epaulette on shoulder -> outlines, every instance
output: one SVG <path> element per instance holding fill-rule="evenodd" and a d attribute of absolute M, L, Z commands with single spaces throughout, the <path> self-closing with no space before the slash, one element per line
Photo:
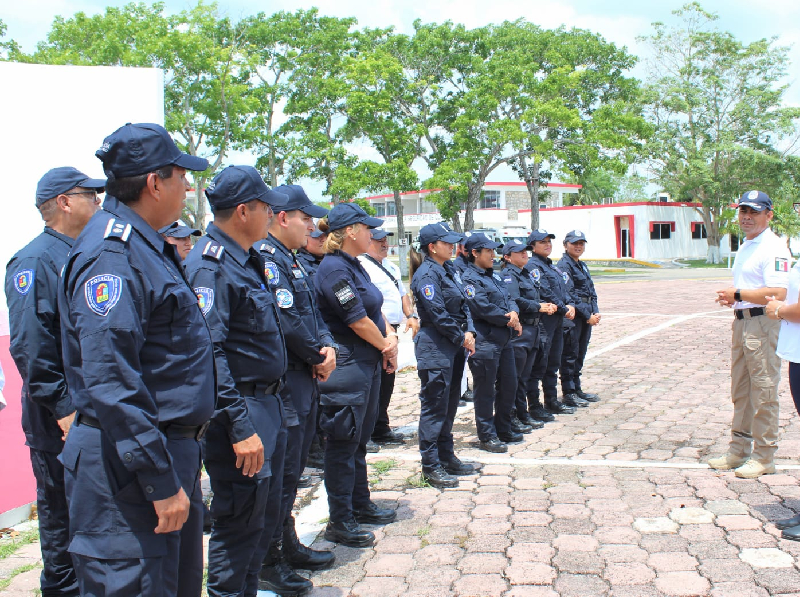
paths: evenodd
<path fill-rule="evenodd" d="M 270 254 L 274 254 L 275 252 L 275 247 L 266 242 L 263 242 L 260 246 L 259 251 L 262 252 L 267 252 Z"/>
<path fill-rule="evenodd" d="M 224 251 L 224 246 L 209 240 L 203 250 L 202 257 L 208 259 L 218 261 L 220 261 Z"/>
<path fill-rule="evenodd" d="M 133 227 L 128 223 L 122 222 L 112 217 L 108 222 L 104 234 L 104 239 L 117 239 L 122 242 L 128 242 Z"/>

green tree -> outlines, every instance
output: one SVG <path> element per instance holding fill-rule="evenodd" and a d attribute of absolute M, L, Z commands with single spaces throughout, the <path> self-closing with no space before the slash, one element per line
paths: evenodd
<path fill-rule="evenodd" d="M 619 177 L 614 173 L 601 168 L 587 169 L 577 178 L 577 182 L 582 186 L 581 190 L 579 194 L 581 204 L 585 205 L 600 204 L 604 198 L 615 198 L 620 187 Z"/>
<path fill-rule="evenodd" d="M 15 60 L 15 56 L 19 53 L 19 45 L 12 39 L 0 41 L 0 61 L 9 60 Z M 5 37 L 7 32 L 7 25 L 0 18 L 0 39 Z"/>
<path fill-rule="evenodd" d="M 794 130 L 800 109 L 784 107 L 781 100 L 786 87 L 779 84 L 788 66 L 787 48 L 775 45 L 775 40 L 760 39 L 747 45 L 712 26 L 718 16 L 706 11 L 695 1 L 673 12 L 681 21 L 674 27 L 654 22 L 654 33 L 642 39 L 651 46 L 648 113 L 656 131 L 649 148 L 650 166 L 659 184 L 677 198 L 690 198 L 701 203 L 700 212 L 708 234 L 708 262 L 715 264 L 720 261 L 720 240 L 730 214 L 724 209 L 744 191 L 755 188 L 774 193 L 782 184 L 786 153 L 777 149 Z"/>

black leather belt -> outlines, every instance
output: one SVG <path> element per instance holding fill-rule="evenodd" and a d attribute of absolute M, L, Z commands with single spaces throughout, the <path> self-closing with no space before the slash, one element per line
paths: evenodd
<path fill-rule="evenodd" d="M 538 325 L 540 321 L 540 317 L 535 317 L 533 318 L 520 318 L 520 322 L 525 325 Z"/>
<path fill-rule="evenodd" d="M 182 425 L 175 423 L 160 424 L 159 429 L 168 439 L 193 439 L 200 440 L 204 437 L 209 425 L 209 421 L 199 426 Z M 76 418 L 77 423 L 97 429 L 102 430 L 100 422 L 95 418 L 79 413 Z"/>
<path fill-rule="evenodd" d="M 283 386 L 283 382 L 280 380 L 269 384 L 255 383 L 240 383 L 236 385 L 236 389 L 245 397 L 256 397 L 268 395 L 273 395 L 279 392 Z"/>
<path fill-rule="evenodd" d="M 752 317 L 750 318 L 765 315 L 765 309 L 761 307 L 757 308 L 743 309 L 736 309 L 734 312 L 736 319 L 742 320 L 747 316 Z"/>
<path fill-rule="evenodd" d="M 311 366 L 304 362 L 289 362 L 287 365 L 287 370 L 294 371 L 303 371 L 310 370 Z"/>

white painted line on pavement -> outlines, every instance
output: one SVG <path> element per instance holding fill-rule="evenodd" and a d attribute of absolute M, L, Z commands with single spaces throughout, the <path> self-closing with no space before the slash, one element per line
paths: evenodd
<path fill-rule="evenodd" d="M 642 330 L 597 350 L 587 353 L 585 360 L 590 360 L 605 353 L 616 349 L 622 346 L 632 343 L 650 335 L 686 321 L 701 317 L 707 317 L 710 315 L 719 315 L 720 310 L 711 311 L 679 316 L 654 327 Z"/>

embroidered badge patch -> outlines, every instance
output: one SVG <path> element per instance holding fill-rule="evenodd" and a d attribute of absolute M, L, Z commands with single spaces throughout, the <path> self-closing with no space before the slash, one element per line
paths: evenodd
<path fill-rule="evenodd" d="M 538 269 L 534 268 L 531 272 L 531 277 L 533 281 L 538 283 L 540 279 L 541 275 Z"/>
<path fill-rule="evenodd" d="M 213 306 L 214 300 L 214 290 L 206 287 L 199 287 L 194 289 L 196 295 L 198 299 L 199 306 L 203 314 L 205 315 L 210 311 Z"/>
<path fill-rule="evenodd" d="M 456 272 L 454 274 L 454 278 L 459 285 L 462 285 L 463 283 L 461 278 L 460 273 Z"/>
<path fill-rule="evenodd" d="M 285 289 L 280 289 L 276 291 L 276 297 L 277 303 L 279 308 L 289 308 L 293 306 L 294 299 L 292 293 Z"/>
<path fill-rule="evenodd" d="M 789 272 L 789 260 L 781 258 L 775 258 L 775 270 L 778 272 Z"/>
<path fill-rule="evenodd" d="M 297 268 L 298 269 L 292 269 L 293 276 L 297 279 L 301 279 L 305 276 L 304 275 L 301 269 Z"/>
<path fill-rule="evenodd" d="M 355 295 L 352 289 L 349 285 L 345 284 L 337 289 L 334 289 L 335 294 L 338 301 L 343 307 L 348 308 L 356 299 Z"/>
<path fill-rule="evenodd" d="M 274 262 L 268 261 L 265 264 L 265 275 L 267 279 L 270 286 L 277 286 L 280 281 L 280 274 L 279 270 L 277 266 Z"/>
<path fill-rule="evenodd" d="M 22 295 L 27 295 L 31 288 L 35 277 L 33 270 L 29 269 L 20 271 L 14 275 L 14 285 L 16 290 Z"/>
<path fill-rule="evenodd" d="M 492 277 L 498 281 L 500 281 L 502 280 L 500 276 L 496 273 L 494 273 Z"/>
<path fill-rule="evenodd" d="M 435 289 L 433 285 L 430 284 L 423 286 L 422 291 L 423 296 L 428 300 L 432 300 L 435 296 Z"/>
<path fill-rule="evenodd" d="M 472 299 L 475 295 L 475 288 L 472 284 L 465 286 L 464 291 L 466 296 Z"/>
<path fill-rule="evenodd" d="M 115 275 L 107 274 L 102 274 L 89 279 L 85 284 L 85 295 L 87 304 L 92 311 L 101 316 L 107 316 L 112 308 L 117 304 L 121 296 L 122 284 L 121 278 Z"/>
<path fill-rule="evenodd" d="M 569 277 L 567 273 L 566 272 L 562 272 L 562 277 L 565 283 L 568 283 L 569 279 Z"/>

